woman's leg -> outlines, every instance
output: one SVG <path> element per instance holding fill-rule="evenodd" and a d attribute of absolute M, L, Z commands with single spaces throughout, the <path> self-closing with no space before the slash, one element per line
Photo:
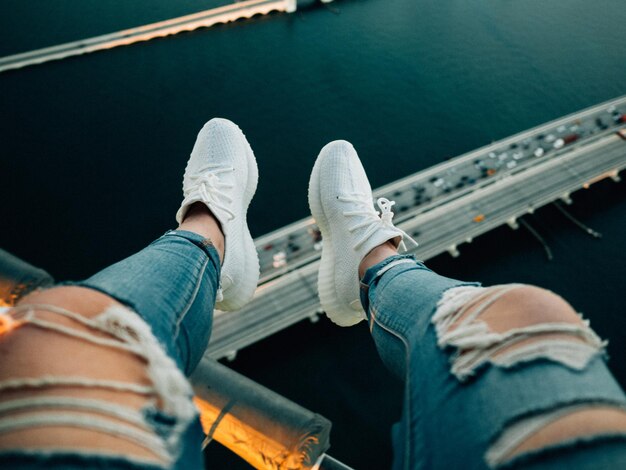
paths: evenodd
<path fill-rule="evenodd" d="M 136 254 L 109 267 L 85 280 L 72 284 L 102 292 L 134 310 L 146 321 L 167 352 L 187 375 L 193 371 L 206 347 L 210 334 L 213 310 L 220 277 L 220 255 L 213 245 L 214 234 L 211 239 L 200 233 L 179 229 L 170 231 Z M 180 227 L 186 227 L 184 221 Z"/>
<path fill-rule="evenodd" d="M 319 284 L 322 306 L 332 320 L 345 326 L 366 318 L 383 362 L 406 384 L 402 421 L 394 428 L 395 468 L 538 468 L 561 468 L 564 463 L 575 468 L 617 468 L 626 463 L 626 398 L 603 362 L 604 344 L 566 301 L 545 290 L 526 285 L 482 286 L 439 276 L 411 257 L 396 254 L 400 239 L 409 237 L 391 224 L 391 201 L 379 200 L 380 216 L 372 209 L 370 185 L 352 146 L 340 141 L 323 148 L 311 177 L 310 206 L 324 238 Z M 361 279 L 360 299 L 363 310 L 358 312 L 354 300 L 358 287 L 357 279 Z"/>
<path fill-rule="evenodd" d="M 204 351 L 209 338 L 213 308 L 220 290 L 224 307 L 247 301 L 253 292 L 250 278 L 258 264 L 255 251 L 248 250 L 251 239 L 244 216 L 256 185 L 256 164 L 244 136 L 234 124 L 223 120 L 211 120 L 200 132 L 186 172 L 183 186 L 185 197 L 177 218 L 181 226 L 169 232 L 138 253 L 81 282 L 32 293 L 20 301 L 16 307 L 0 317 L 0 442 L 1 468 L 93 468 L 153 468 L 157 467 L 202 468 L 201 433 L 196 411 L 191 402 L 192 389 L 182 373 L 191 373 Z M 229 276 L 227 287 L 223 287 L 225 271 Z"/>
<path fill-rule="evenodd" d="M 626 398 L 603 362 L 604 344 L 572 308 L 555 294 L 533 286 L 512 284 L 484 288 L 441 277 L 410 257 L 393 256 L 367 269 L 361 285 L 363 302 L 372 335 L 382 359 L 391 370 L 405 382 L 405 400 L 402 420 L 395 430 L 396 468 L 562 468 L 563 461 L 575 460 L 574 468 L 603 468 L 608 461 L 614 469 L 626 463 Z M 386 270 L 394 262 L 399 263 Z"/>

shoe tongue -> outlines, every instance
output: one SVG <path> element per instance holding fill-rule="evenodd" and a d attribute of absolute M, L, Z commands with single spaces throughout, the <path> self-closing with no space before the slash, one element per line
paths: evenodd
<path fill-rule="evenodd" d="M 380 228 L 369 237 L 363 244 L 359 249 L 359 252 L 366 254 L 378 246 L 390 240 L 395 244 L 395 240 L 398 236 L 402 241 L 402 233 L 397 229 L 393 226 L 385 226 Z"/>

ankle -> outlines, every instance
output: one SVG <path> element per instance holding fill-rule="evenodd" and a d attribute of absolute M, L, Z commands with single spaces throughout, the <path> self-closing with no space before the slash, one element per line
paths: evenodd
<path fill-rule="evenodd" d="M 389 240 L 384 243 L 374 248 L 364 257 L 359 265 L 358 273 L 359 279 L 362 279 L 367 269 L 381 262 L 390 257 L 398 254 L 397 247 L 393 240 Z"/>
<path fill-rule="evenodd" d="M 188 209 L 183 220 L 177 229 L 190 231 L 198 234 L 210 240 L 218 253 L 221 262 L 223 264 L 225 239 L 221 228 L 221 224 L 204 203 L 196 202 Z"/>

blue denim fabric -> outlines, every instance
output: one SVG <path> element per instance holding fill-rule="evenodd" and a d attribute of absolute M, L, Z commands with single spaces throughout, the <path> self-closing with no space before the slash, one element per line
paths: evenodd
<path fill-rule="evenodd" d="M 477 371 L 476 376 L 462 383 L 450 372 L 450 351 L 440 349 L 431 319 L 444 292 L 453 287 L 476 284 L 462 282 L 438 275 L 410 256 L 396 256 L 385 260 L 367 271 L 361 283 L 361 300 L 368 317 L 371 333 L 382 360 L 406 385 L 401 421 L 391 430 L 394 449 L 394 469 L 488 469 L 483 455 L 505 426 L 522 417 L 568 404 L 583 402 L 604 403 L 626 406 L 626 399 L 599 354 L 581 371 L 547 360 L 536 360 L 508 369 L 489 365 Z M 545 450 L 519 460 L 520 468 L 547 469 L 556 468 Z M 596 445 L 583 450 L 575 443 L 559 447 L 554 451 L 565 455 L 575 451 L 582 461 L 592 463 L 601 443 L 599 438 Z M 626 457 L 626 445 L 623 441 L 611 450 L 615 462 Z M 379 273 L 385 266 L 400 260 L 404 262 Z M 514 462 L 508 468 L 518 468 Z"/>
<path fill-rule="evenodd" d="M 168 232 L 141 251 L 107 268 L 84 281 L 63 283 L 95 289 L 112 297 L 131 308 L 145 320 L 165 351 L 187 376 L 194 370 L 207 346 L 210 334 L 214 304 L 220 276 L 220 263 L 218 253 L 208 240 L 197 234 L 187 231 L 175 230 Z M 22 451 L 0 452 L 0 468 L 27 470 L 42 468 L 52 469 L 124 469 L 149 470 L 163 467 L 137 459 L 80 451 Z M 201 446 L 204 436 L 198 417 L 190 423 L 182 437 L 180 454 L 172 468 L 179 470 L 204 469 Z M 154 408 L 146 407 L 144 412 L 158 434 L 166 433 L 176 418 L 164 415 Z"/>
<path fill-rule="evenodd" d="M 101 291 L 133 309 L 150 325 L 154 334 L 160 341 L 169 355 L 174 359 L 187 376 L 192 373 L 206 349 L 210 335 L 216 292 L 219 285 L 220 269 L 219 255 L 210 242 L 196 233 L 180 230 L 171 230 L 141 251 L 107 268 L 87 279 L 73 284 Z"/>

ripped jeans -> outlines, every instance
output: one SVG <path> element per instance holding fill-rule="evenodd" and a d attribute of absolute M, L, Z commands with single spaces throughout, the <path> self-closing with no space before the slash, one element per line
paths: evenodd
<path fill-rule="evenodd" d="M 604 344 L 585 323 L 547 323 L 511 329 L 504 333 L 493 332 L 481 319 L 481 314 L 498 299 L 522 287 L 514 284 L 487 288 L 443 277 L 431 271 L 411 256 L 394 256 L 368 269 L 361 282 L 361 299 L 378 352 L 386 366 L 405 383 L 405 393 L 402 417 L 392 430 L 394 450 L 394 469 L 564 469 L 607 469 L 626 468 L 626 431 L 571 439 L 508 458 L 517 445 L 537 430 L 560 417 L 586 406 L 611 406 L 623 411 L 626 407 L 626 397 L 604 364 Z"/>
<path fill-rule="evenodd" d="M 2 344 L 3 334 L 8 342 L 18 337 L 23 326 L 25 333 L 48 334 L 44 339 L 83 342 L 82 349 L 101 347 L 140 359 L 140 367 L 145 369 L 145 381 L 133 383 L 101 375 L 97 363 L 87 366 L 88 373 L 36 374 L 26 367 L 19 375 L 0 380 L 0 436 L 15 437 L 21 431 L 38 428 L 76 429 L 121 439 L 148 452 L 153 458 L 137 457 L 128 452 L 74 447 L 70 445 L 66 448 L 29 446 L 28 439 L 0 449 L 0 468 L 27 470 L 37 468 L 55 469 L 118 468 L 138 470 L 172 468 L 183 470 L 204 468 L 201 446 L 204 437 L 196 409 L 191 400 L 193 392 L 185 376 L 193 371 L 206 348 L 211 330 L 212 316 L 220 272 L 219 256 L 210 241 L 192 232 L 177 230 L 168 232 L 140 252 L 103 270 L 85 281 L 64 283 L 71 286 L 86 287 L 119 301 L 95 316 L 87 317 L 57 305 L 24 303 L 0 313 L 0 346 L 10 347 L 9 343 Z M 113 393 L 126 393 L 142 397 L 143 406 L 133 408 L 109 400 L 95 399 L 87 393 L 97 390 Z M 78 388 L 84 392 L 64 395 L 64 391 Z"/>

